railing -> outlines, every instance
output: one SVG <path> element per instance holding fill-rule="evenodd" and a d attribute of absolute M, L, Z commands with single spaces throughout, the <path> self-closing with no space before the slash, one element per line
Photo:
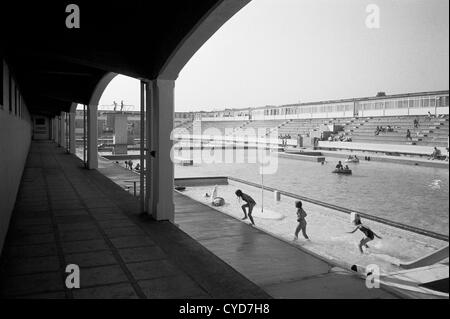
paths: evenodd
<path fill-rule="evenodd" d="M 264 186 L 265 190 L 275 192 L 273 191 L 278 191 L 282 195 L 307 202 L 349 214 L 353 212 L 358 214 L 362 217 L 367 219 L 412 232 L 430 237 L 441 240 L 449 242 L 449 236 L 431 231 L 426 230 L 403 224 L 392 221 L 365 213 L 354 210 L 352 210 L 342 207 L 324 202 L 295 194 L 270 187 Z M 237 178 L 233 177 L 228 177 L 228 179 L 234 181 L 251 186 L 259 188 L 262 186 L 258 184 Z"/>

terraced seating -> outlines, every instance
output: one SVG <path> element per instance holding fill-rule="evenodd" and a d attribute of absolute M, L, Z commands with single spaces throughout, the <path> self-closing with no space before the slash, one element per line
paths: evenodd
<path fill-rule="evenodd" d="M 286 121 L 284 120 L 254 120 L 256 121 L 252 121 L 248 122 L 243 126 L 239 129 L 238 129 L 232 134 L 235 136 L 242 136 L 244 135 L 251 136 L 253 132 L 255 136 L 259 133 L 261 132 L 265 132 L 270 133 L 270 132 L 278 127 Z M 263 137 L 266 134 L 262 134 Z"/>
<path fill-rule="evenodd" d="M 287 135 L 296 136 L 300 134 L 304 136 L 308 134 L 312 131 L 318 130 L 323 125 L 337 125 L 345 128 L 349 127 L 355 123 L 356 119 L 354 118 L 336 118 L 334 119 L 293 119 L 279 127 L 278 130 L 281 135 Z"/>
<path fill-rule="evenodd" d="M 358 143 L 392 144 L 399 145 L 412 145 L 448 147 L 449 125 L 449 120 L 448 116 L 429 119 L 425 116 L 394 116 L 392 117 L 317 119 L 268 120 L 242 121 L 203 121 L 201 127 L 203 133 L 207 132 L 210 135 L 234 136 L 257 135 L 261 130 L 269 134 L 277 129 L 277 135 L 289 135 L 294 138 L 299 134 L 304 136 L 311 132 L 320 128 L 319 126 L 332 124 L 341 126 L 344 130 L 344 134 L 351 137 L 353 142 Z M 179 124 L 175 130 L 184 131 L 188 130 L 192 134 L 193 128 L 193 123 L 190 119 Z M 375 133 L 377 126 L 385 128 L 389 126 L 393 127 L 393 132 L 380 132 L 377 136 Z M 414 119 L 419 119 L 419 127 L 414 129 Z M 406 132 L 408 128 L 411 132 L 411 139 L 406 139 Z M 214 128 L 214 133 L 210 130 Z"/>
<path fill-rule="evenodd" d="M 449 125 L 448 117 L 438 118 L 433 118 L 429 119 L 423 116 L 399 116 L 395 117 L 384 117 L 360 119 L 360 123 L 349 127 L 345 130 L 346 134 L 351 136 L 353 142 L 362 143 L 395 144 L 410 144 L 426 146 L 433 146 L 446 147 L 448 143 Z M 394 132 L 381 132 L 377 135 L 374 134 L 378 126 L 386 128 L 390 125 Z M 419 119 L 419 127 L 414 128 L 414 119 Z M 411 133 L 411 139 L 406 138 L 408 128 Z"/>
<path fill-rule="evenodd" d="M 187 132 L 192 133 L 193 121 L 190 119 L 176 119 L 174 122 L 174 133 L 177 134 L 186 134 Z"/>
<path fill-rule="evenodd" d="M 224 136 L 229 135 L 234 131 L 240 128 L 245 125 L 248 121 L 202 121 L 201 124 L 201 128 L 202 134 L 211 135 L 219 135 Z"/>

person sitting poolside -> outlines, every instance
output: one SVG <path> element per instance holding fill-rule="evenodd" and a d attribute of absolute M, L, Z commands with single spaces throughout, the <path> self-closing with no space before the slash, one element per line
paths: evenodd
<path fill-rule="evenodd" d="M 441 157 L 441 151 L 436 147 L 434 147 L 433 153 L 431 155 L 429 159 L 433 160 L 438 159 Z"/>

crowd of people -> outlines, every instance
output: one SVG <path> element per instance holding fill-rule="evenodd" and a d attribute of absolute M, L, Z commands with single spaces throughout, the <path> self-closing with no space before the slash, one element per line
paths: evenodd
<path fill-rule="evenodd" d="M 282 144 L 283 146 L 287 146 L 287 141 L 291 139 L 291 135 L 289 134 L 287 134 L 281 135 L 281 133 L 278 137 L 278 139 L 282 140 Z"/>
<path fill-rule="evenodd" d="M 375 135 L 379 135 L 380 133 L 395 132 L 396 132 L 395 129 L 399 127 L 392 127 L 391 125 L 387 125 L 387 127 L 379 126 L 378 125 L 375 131 Z"/>
<path fill-rule="evenodd" d="M 328 141 L 346 142 L 352 142 L 352 138 L 350 136 L 346 136 L 345 133 L 340 133 L 342 134 L 331 134 L 328 139 Z"/>

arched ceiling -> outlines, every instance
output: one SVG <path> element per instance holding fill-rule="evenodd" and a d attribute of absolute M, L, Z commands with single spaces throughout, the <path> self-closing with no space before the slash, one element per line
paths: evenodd
<path fill-rule="evenodd" d="M 68 111 L 72 102 L 87 104 L 96 85 L 105 74 L 113 72 L 137 78 L 153 79 L 157 77 L 167 60 L 183 40 L 209 12 L 221 3 L 231 0 L 132 0 L 122 1 L 83 0 L 79 1 L 4 1 L 0 2 L 0 55 L 7 61 L 32 113 L 57 114 L 62 111 Z M 69 14 L 64 11 L 69 3 L 76 3 L 80 9 L 80 29 L 68 29 L 64 23 Z"/>

